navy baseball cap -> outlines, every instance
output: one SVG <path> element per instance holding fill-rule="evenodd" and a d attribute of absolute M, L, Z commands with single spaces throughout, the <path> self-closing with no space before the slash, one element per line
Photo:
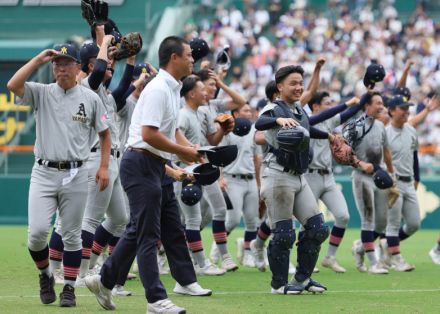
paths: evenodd
<path fill-rule="evenodd" d="M 393 94 L 396 95 L 400 95 L 404 97 L 405 101 L 409 101 L 411 97 L 411 93 L 408 87 L 402 86 L 404 87 L 398 87 L 394 89 Z"/>
<path fill-rule="evenodd" d="M 182 183 L 181 199 L 183 203 L 189 206 L 192 206 L 196 204 L 201 200 L 202 196 L 203 195 L 201 186 L 199 184 L 192 182 L 188 180 L 184 180 Z"/>
<path fill-rule="evenodd" d="M 81 46 L 80 51 L 80 56 L 81 64 L 84 65 L 88 64 L 90 59 L 92 58 L 96 58 L 98 56 L 99 50 L 98 46 L 93 42 L 89 42 L 91 43 L 85 43 Z"/>
<path fill-rule="evenodd" d="M 200 38 L 194 38 L 189 42 L 192 52 L 192 56 L 194 60 L 194 64 L 195 63 L 205 57 L 210 53 L 210 49 L 206 41 Z"/>
<path fill-rule="evenodd" d="M 236 135 L 241 137 L 246 135 L 249 134 L 250 131 L 252 126 L 252 122 L 248 119 L 242 118 L 236 118 L 235 120 L 235 124 L 234 128 L 232 132 Z"/>
<path fill-rule="evenodd" d="M 408 107 L 414 105 L 411 103 L 407 102 L 403 96 L 399 95 L 396 95 L 392 97 L 387 101 L 387 106 L 388 108 L 401 107 Z"/>
<path fill-rule="evenodd" d="M 218 167 L 224 167 L 232 163 L 237 157 L 238 153 L 238 149 L 237 145 L 226 145 L 224 146 L 220 146 L 214 147 L 210 150 L 208 150 L 205 152 L 208 159 L 210 163 Z"/>
<path fill-rule="evenodd" d="M 205 163 L 203 164 L 194 164 L 190 166 L 185 168 L 185 169 L 189 174 L 193 174 L 195 179 L 196 179 L 196 183 L 197 183 L 201 185 L 209 185 L 217 181 L 220 176 L 220 169 L 210 163 Z"/>
<path fill-rule="evenodd" d="M 387 189 L 393 186 L 394 183 L 393 180 L 389 174 L 379 166 L 378 165 L 374 165 L 374 169 L 373 180 L 377 188 L 382 189 Z"/>
<path fill-rule="evenodd" d="M 375 63 L 371 63 L 367 68 L 363 81 L 365 87 L 369 87 L 374 88 L 375 83 L 377 83 L 383 80 L 385 76 L 385 70 L 383 66 L 379 64 Z"/>
<path fill-rule="evenodd" d="M 78 63 L 80 62 L 80 58 L 78 49 L 74 46 L 70 44 L 59 44 L 55 45 L 53 49 L 59 52 L 60 53 L 56 55 L 52 58 L 52 62 L 53 61 L 60 58 L 68 58 Z"/>
<path fill-rule="evenodd" d="M 136 80 L 137 80 L 142 73 L 146 73 L 150 74 L 150 69 L 148 64 L 146 63 L 139 63 L 134 66 L 133 75 L 133 79 Z"/>

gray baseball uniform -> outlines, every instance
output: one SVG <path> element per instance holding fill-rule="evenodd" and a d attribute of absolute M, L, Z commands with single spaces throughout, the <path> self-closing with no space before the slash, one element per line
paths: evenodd
<path fill-rule="evenodd" d="M 226 111 L 226 101 L 218 99 L 210 100 L 208 104 L 203 106 L 199 107 L 198 112 L 198 117 L 201 124 L 201 128 L 203 136 L 203 140 L 201 143 L 202 146 L 209 145 L 207 138 L 208 135 L 216 132 L 217 130 L 216 126 L 214 121 L 219 112 L 221 113 Z"/>
<path fill-rule="evenodd" d="M 397 180 L 397 185 L 400 191 L 400 195 L 393 207 L 389 210 L 388 214 L 386 232 L 386 236 L 398 236 L 401 221 L 403 216 L 405 223 L 403 230 L 407 235 L 411 235 L 417 231 L 420 227 L 420 213 L 418 201 L 414 184 L 414 178 L 413 163 L 414 161 L 413 152 L 418 149 L 418 143 L 416 130 L 408 124 L 404 124 L 402 128 L 395 128 L 390 124 L 386 129 L 389 145 L 392 155 L 393 163 Z M 403 178 L 408 180 L 407 182 L 402 180 Z"/>
<path fill-rule="evenodd" d="M 255 172 L 254 158 L 261 153 L 261 148 L 256 144 L 254 139 L 256 130 L 254 126 L 247 135 L 241 137 L 231 133 L 225 136 L 222 141 L 221 145 L 237 145 L 238 149 L 238 154 L 235 161 L 223 169 L 223 175 L 226 182 L 226 191 L 229 196 L 233 206 L 233 210 L 228 210 L 226 216 L 226 231 L 231 232 L 240 222 L 241 217 L 243 214 L 245 225 L 245 231 L 256 231 L 258 222 L 258 216 L 259 198 Z"/>
<path fill-rule="evenodd" d="M 284 172 L 284 167 L 277 163 L 276 157 L 273 153 L 269 152 L 263 160 L 264 168 L 261 175 L 261 196 L 266 203 L 269 220 L 271 224 L 271 228 L 274 228 L 277 222 L 285 220 L 291 220 L 293 215 L 304 225 L 308 219 L 320 213 L 318 207 L 316 200 L 310 187 L 304 175 L 299 175 L 289 172 Z M 264 131 L 266 142 L 277 150 L 279 147 L 276 138 L 279 128 L 273 128 L 268 130 Z M 261 115 L 268 111 L 273 110 L 275 105 L 271 103 L 265 106 L 259 115 Z M 297 102 L 294 106 L 301 106 Z"/>
<path fill-rule="evenodd" d="M 349 220 L 349 215 L 347 203 L 341 191 L 337 186 L 332 171 L 332 159 L 331 152 L 328 141 L 311 139 L 310 144 L 314 153 L 312 162 L 309 165 L 309 172 L 305 174 L 305 176 L 314 195 L 317 200 L 321 199 L 329 210 L 333 215 L 335 219 L 335 226 L 342 228 L 346 228 Z M 340 115 L 337 115 L 314 126 L 314 127 L 326 132 L 331 132 L 341 123 Z"/>
<path fill-rule="evenodd" d="M 112 141 L 112 151 L 109 163 L 109 185 L 104 191 L 100 191 L 95 179 L 95 174 L 99 167 L 99 146 L 96 140 L 96 136 L 92 137 L 91 144 L 92 153 L 88 165 L 88 194 L 82 229 L 93 234 L 101 223 L 106 230 L 114 236 L 119 237 L 124 231 L 129 218 L 125 207 L 126 205 L 119 176 L 119 168 L 118 157 L 120 144 L 119 137 L 119 130 L 116 123 L 116 104 L 112 95 L 108 94 L 106 89 L 101 83 L 96 92 L 104 104 L 106 112 L 102 119 L 106 119 L 110 129 Z M 82 85 L 90 89 L 87 77 L 81 81 Z M 105 213 L 107 215 L 103 223 Z"/>
<path fill-rule="evenodd" d="M 107 124 L 101 118 L 105 113 L 101 100 L 93 92 L 79 85 L 67 91 L 63 90 L 57 83 L 47 85 L 36 83 L 26 82 L 24 95 L 22 99 L 18 98 L 18 104 L 24 103 L 32 107 L 36 117 L 36 135 L 35 152 L 36 162 L 33 167 L 30 184 L 28 213 L 29 219 L 29 248 L 34 251 L 39 251 L 47 246 L 47 239 L 53 215 L 58 207 L 60 219 L 64 226 L 62 233 L 63 242 L 66 251 L 76 251 L 82 248 L 81 234 L 81 227 L 86 201 L 87 187 L 87 168 L 76 164 L 80 161 L 87 164 L 90 153 L 89 140 L 93 132 L 102 132 L 108 128 Z M 51 162 L 67 162 L 72 169 L 66 170 L 62 168 L 56 169 L 51 166 Z"/>
<path fill-rule="evenodd" d="M 137 103 L 138 99 L 131 94 L 126 100 L 126 104 L 121 110 L 117 112 L 117 118 L 116 120 L 118 125 L 119 131 L 119 138 L 120 146 L 119 150 L 121 154 L 124 152 L 128 137 L 129 133 L 129 128 L 136 103 Z"/>
<path fill-rule="evenodd" d="M 387 209 L 386 192 L 377 188 L 374 183 L 371 175 L 366 174 L 355 168 L 352 173 L 353 181 L 353 192 L 356 205 L 360 214 L 362 230 L 382 232 L 386 224 Z M 364 161 L 379 165 L 383 162 L 383 147 L 388 144 L 385 128 L 382 122 L 369 117 L 364 114 L 357 121 L 365 121 L 365 130 L 369 130 L 354 150 L 358 158 Z M 362 133 L 358 133 L 358 136 L 362 136 Z"/>

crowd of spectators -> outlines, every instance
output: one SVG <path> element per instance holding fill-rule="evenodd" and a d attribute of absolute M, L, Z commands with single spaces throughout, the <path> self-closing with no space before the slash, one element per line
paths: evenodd
<path fill-rule="evenodd" d="M 337 0 L 332 1 L 324 12 L 316 12 L 307 7 L 304 0 L 296 0 L 287 10 L 283 10 L 279 0 L 269 0 L 266 6 L 259 8 L 253 0 L 245 1 L 242 9 L 209 0 L 203 0 L 204 9 L 213 11 L 214 19 L 202 19 L 193 24 L 189 24 L 185 30 L 188 37 L 200 36 L 209 43 L 214 53 L 229 44 L 233 65 L 230 75 L 233 86 L 245 96 L 254 108 L 263 97 L 265 85 L 272 79 L 276 69 L 287 64 L 301 64 L 307 74 L 305 78 L 306 85 L 319 56 L 325 57 L 326 62 L 321 71 L 321 81 L 319 89 L 328 91 L 335 102 L 339 102 L 353 95 L 359 95 L 365 90 L 361 81 L 366 68 L 373 60 L 381 63 L 385 68 L 387 73 L 383 83 L 378 84 L 377 88 L 389 92 L 393 90 L 401 76 L 406 62 L 410 59 L 414 62 L 405 85 L 412 91 L 412 103 L 422 103 L 428 94 L 440 90 L 440 23 L 435 24 L 420 3 L 412 15 L 402 18 L 393 5 L 393 0 L 379 1 L 379 5 L 373 6 L 373 1 L 363 0 L 350 7 Z M 418 127 L 420 146 L 437 146 L 437 152 L 429 148 L 430 153 L 424 157 L 429 161 L 440 162 L 440 114 L 438 110 L 429 115 L 425 123 Z"/>

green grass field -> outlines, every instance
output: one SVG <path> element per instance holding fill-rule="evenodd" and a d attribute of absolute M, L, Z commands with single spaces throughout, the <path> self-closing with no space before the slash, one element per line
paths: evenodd
<path fill-rule="evenodd" d="M 255 269 L 241 268 L 236 272 L 219 277 L 200 277 L 198 282 L 214 291 L 211 297 L 191 297 L 172 294 L 174 282 L 170 275 L 165 275 L 162 279 L 170 294 L 170 298 L 177 304 L 186 308 L 188 313 L 339 313 L 440 313 L 440 266 L 433 264 L 427 253 L 431 248 L 438 235 L 437 231 L 420 231 L 413 237 L 403 243 L 402 248 L 404 255 L 409 262 L 416 264 L 416 270 L 409 273 L 392 272 L 388 275 L 374 275 L 358 273 L 355 268 L 350 248 L 352 241 L 358 236 L 358 231 L 349 230 L 338 253 L 339 262 L 348 269 L 346 274 L 336 274 L 320 266 L 320 272 L 312 277 L 328 286 L 329 291 L 324 294 L 314 295 L 306 293 L 298 296 L 279 296 L 270 294 L 270 272 L 262 273 Z M 0 274 L 0 313 L 105 313 L 85 287 L 77 289 L 77 307 L 70 309 L 58 308 L 58 302 L 47 306 L 40 304 L 38 292 L 38 274 L 27 251 L 26 240 L 27 235 L 25 226 L 12 227 L 4 226 L 0 228 L 0 238 L 2 242 L 2 250 L 0 256 L 0 263 L 2 270 Z M 115 298 L 118 313 L 146 313 L 146 302 L 140 280 L 127 282 L 127 289 L 134 292 L 134 296 L 124 298 L 120 297 Z M 233 251 L 236 236 L 242 234 L 241 230 L 231 235 L 230 246 Z M 203 238 L 210 239 L 209 232 L 205 229 Z M 55 290 L 59 293 L 62 287 L 58 284 Z M 322 249 L 323 253 L 328 248 L 326 243 Z"/>

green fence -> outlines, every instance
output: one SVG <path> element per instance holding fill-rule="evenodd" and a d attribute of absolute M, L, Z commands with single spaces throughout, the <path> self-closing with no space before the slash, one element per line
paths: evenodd
<path fill-rule="evenodd" d="M 2 200 L 0 214 L 0 224 L 27 224 L 27 215 L 28 193 L 30 179 L 29 175 L 0 177 L 0 199 Z M 431 177 L 423 180 L 418 189 L 418 195 L 420 206 L 422 221 L 422 227 L 432 229 L 440 229 L 440 177 Z M 360 221 L 353 198 L 351 181 L 350 177 L 341 177 L 336 179 L 342 189 L 347 201 L 351 218 L 349 223 L 349 227 L 356 228 L 360 226 Z M 323 208 L 327 221 L 332 221 L 333 217 Z"/>

